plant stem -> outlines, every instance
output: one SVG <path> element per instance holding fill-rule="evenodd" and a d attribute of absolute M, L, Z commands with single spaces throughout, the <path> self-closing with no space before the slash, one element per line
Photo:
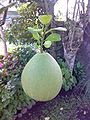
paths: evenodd
<path fill-rule="evenodd" d="M 43 53 L 43 45 L 45 37 L 46 30 L 48 26 L 43 26 L 43 32 L 42 37 L 40 43 L 41 41 L 40 52 Z"/>
<path fill-rule="evenodd" d="M 43 53 L 43 40 L 41 40 L 40 52 Z"/>

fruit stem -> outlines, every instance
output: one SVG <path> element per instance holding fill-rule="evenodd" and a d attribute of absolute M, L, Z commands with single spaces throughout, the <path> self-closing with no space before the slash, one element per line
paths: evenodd
<path fill-rule="evenodd" d="M 43 32 L 41 40 L 40 52 L 43 53 L 43 44 L 45 36 L 45 31 L 46 33 L 45 26 L 43 26 Z"/>
<path fill-rule="evenodd" d="M 43 41 L 41 41 L 40 52 L 43 53 Z"/>

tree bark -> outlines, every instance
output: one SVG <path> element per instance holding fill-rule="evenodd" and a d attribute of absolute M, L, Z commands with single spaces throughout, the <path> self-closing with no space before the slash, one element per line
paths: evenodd
<path fill-rule="evenodd" d="M 88 18 L 89 23 L 90 21 L 90 0 L 88 0 L 87 12 Z"/>
<path fill-rule="evenodd" d="M 71 21 L 67 21 L 70 22 L 69 25 L 68 29 L 69 29 L 68 35 L 66 39 L 64 40 L 63 41 L 64 55 L 66 61 L 69 68 L 72 74 L 73 71 L 74 65 L 74 64 L 77 52 L 83 40 L 83 31 L 84 33 L 83 28 L 83 24 L 80 20 L 77 28 L 77 17 L 80 12 L 80 5 L 79 7 L 80 0 L 76 0 L 75 3 L 73 14 L 73 17 Z M 78 8 L 76 6 L 77 4 Z M 76 10 L 76 15 L 75 13 Z"/>
<path fill-rule="evenodd" d="M 83 85 L 85 89 L 85 97 L 88 97 L 89 101 L 90 99 L 90 0 L 88 0 L 87 10 L 88 22 L 87 26 L 86 27 L 84 33 L 84 40 L 80 50 L 80 55 L 78 56 L 82 58 L 80 59 L 81 61 L 84 65 L 85 70 L 86 74 L 85 72 L 86 76 L 86 81 L 83 82 Z"/>
<path fill-rule="evenodd" d="M 68 12 L 68 6 L 69 0 L 67 0 L 67 9 L 66 16 L 66 20 L 68 20 L 68 14 L 69 10 Z"/>
<path fill-rule="evenodd" d="M 0 27 L 0 33 L 3 45 L 4 53 L 4 57 L 6 57 L 8 53 L 7 50 L 6 40 L 5 35 L 3 29 L 3 27 Z"/>
<path fill-rule="evenodd" d="M 5 24 L 7 14 L 8 8 L 7 8 L 4 13 L 3 16 L 2 22 L 0 24 L 0 32 L 1 38 L 3 45 L 4 53 L 4 57 L 6 57 L 8 53 L 7 48 L 6 40 L 4 31 L 2 26 Z M 9 0 L 9 3 L 11 3 L 11 0 Z"/>

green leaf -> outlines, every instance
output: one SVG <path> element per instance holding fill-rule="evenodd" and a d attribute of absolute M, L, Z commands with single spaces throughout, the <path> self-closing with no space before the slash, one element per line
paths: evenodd
<path fill-rule="evenodd" d="M 65 72 L 65 78 L 69 79 L 71 76 L 71 75 L 68 69 L 66 69 Z"/>
<path fill-rule="evenodd" d="M 52 44 L 51 41 L 45 41 L 44 44 L 45 48 L 50 48 L 51 44 Z"/>
<path fill-rule="evenodd" d="M 53 33 L 51 34 L 47 37 L 45 41 L 51 41 L 54 42 L 62 40 L 61 39 L 60 35 L 56 33 Z"/>
<path fill-rule="evenodd" d="M 73 85 L 74 87 L 77 83 L 77 80 L 74 76 L 73 79 L 72 83 L 73 81 Z"/>
<path fill-rule="evenodd" d="M 36 43 L 34 43 L 35 49 L 38 49 L 39 45 Z"/>
<path fill-rule="evenodd" d="M 69 86 L 65 86 L 65 91 L 68 91 L 69 90 Z"/>
<path fill-rule="evenodd" d="M 63 27 L 58 27 L 56 28 L 52 28 L 52 30 L 63 31 L 67 31 L 67 29 Z"/>
<path fill-rule="evenodd" d="M 32 33 L 33 34 L 34 33 L 35 34 L 42 31 L 42 29 L 37 29 L 30 27 L 28 27 L 28 31 Z"/>
<path fill-rule="evenodd" d="M 47 31 L 46 34 L 54 30 L 59 31 L 67 31 L 67 29 L 63 27 L 56 27 L 58 28 L 53 28 Z"/>
<path fill-rule="evenodd" d="M 45 25 L 49 24 L 50 23 L 52 19 L 52 15 L 40 15 L 39 18 L 40 22 Z"/>
<path fill-rule="evenodd" d="M 33 33 L 33 38 L 36 40 L 40 40 L 40 37 L 38 33 Z"/>

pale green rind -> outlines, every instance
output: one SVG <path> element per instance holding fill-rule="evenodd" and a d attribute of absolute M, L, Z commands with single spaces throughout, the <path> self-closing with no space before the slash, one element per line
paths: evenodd
<path fill-rule="evenodd" d="M 21 79 L 22 86 L 26 94 L 29 95 L 29 96 L 37 101 L 47 101 L 53 99 L 55 97 L 56 97 L 60 90 L 62 86 L 63 81 L 62 80 L 62 75 L 61 70 L 55 59 L 49 54 L 47 53 L 39 53 L 37 54 L 28 62 L 23 71 Z"/>

